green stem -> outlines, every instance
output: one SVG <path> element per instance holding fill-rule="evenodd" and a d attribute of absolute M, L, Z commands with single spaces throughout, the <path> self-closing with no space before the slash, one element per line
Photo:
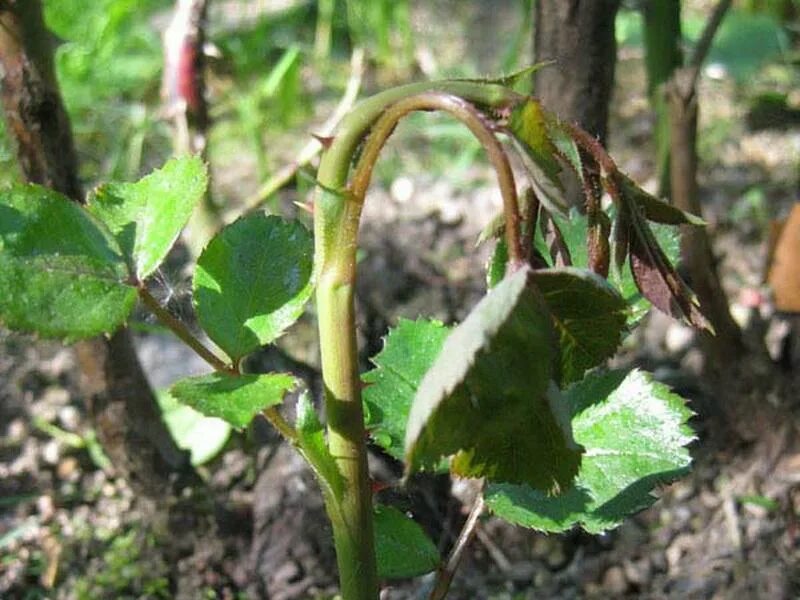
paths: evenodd
<path fill-rule="evenodd" d="M 216 371 L 232 376 L 237 376 L 241 374 L 236 366 L 226 363 L 205 346 L 186 326 L 183 322 L 176 318 L 165 308 L 159 302 L 149 291 L 143 282 L 137 288 L 139 297 L 148 309 L 167 327 L 199 356 L 203 359 Z M 295 430 L 283 417 L 276 407 L 271 407 L 262 411 L 263 415 L 290 444 L 297 446 L 297 435 Z"/>
<path fill-rule="evenodd" d="M 203 344 L 186 326 L 183 322 L 176 318 L 153 297 L 143 282 L 137 288 L 139 297 L 145 305 L 158 319 L 199 356 L 217 371 L 229 374 L 238 374 L 237 370 L 231 365 L 222 360 Z"/>
<path fill-rule="evenodd" d="M 359 178 L 359 195 L 346 185 L 352 161 L 362 140 L 390 106 L 409 97 L 428 92 L 439 92 L 461 97 L 482 107 L 501 110 L 523 100 L 522 96 L 501 85 L 464 81 L 418 83 L 388 90 L 361 103 L 343 121 L 330 147 L 323 153 L 317 176 L 320 185 L 314 202 L 316 291 L 323 377 L 328 428 L 328 445 L 342 476 L 345 488 L 340 498 L 326 497 L 326 508 L 333 528 L 342 597 L 348 600 L 376 600 L 378 593 L 370 485 L 367 466 L 366 439 L 360 390 L 354 302 L 358 229 L 368 176 Z M 359 166 L 362 173 L 371 170 L 371 164 L 363 161 Z M 416 109 L 413 104 L 405 107 L 406 113 Z"/>

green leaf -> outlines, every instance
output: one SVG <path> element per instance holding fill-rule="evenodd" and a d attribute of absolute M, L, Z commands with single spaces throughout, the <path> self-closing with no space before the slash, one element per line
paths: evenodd
<path fill-rule="evenodd" d="M 404 441 L 409 411 L 415 394 L 423 377 L 439 353 L 450 330 L 438 321 L 400 319 L 396 327 L 390 331 L 384 341 L 384 348 L 371 360 L 377 367 L 361 376 L 367 387 L 362 391 L 368 417 L 366 426 L 374 442 L 398 460 L 402 460 L 404 453 Z"/>
<path fill-rule="evenodd" d="M 692 413 L 686 407 L 683 399 L 645 373 L 635 370 L 628 373 L 621 371 L 595 371 L 563 393 L 572 415 L 572 424 L 575 440 L 586 448 L 575 486 L 562 495 L 549 497 L 526 485 L 497 484 L 489 486 L 486 493 L 487 506 L 498 516 L 513 523 L 544 531 L 559 532 L 578 524 L 591 533 L 598 533 L 617 526 L 628 516 L 651 505 L 655 500 L 652 492 L 660 484 L 674 480 L 687 472 L 691 459 L 685 446 L 695 438 L 687 423 Z"/>
<path fill-rule="evenodd" d="M 578 146 L 566 128 L 558 118 L 554 115 L 548 115 L 545 120 L 548 136 L 560 157 L 567 162 L 580 181 L 583 181 L 583 163 Z"/>
<path fill-rule="evenodd" d="M 481 300 L 464 322 L 449 335 L 436 360 L 421 382 L 410 411 L 405 440 L 407 472 L 436 466 L 440 457 L 454 455 L 450 469 L 456 476 L 481 477 L 497 481 L 525 482 L 547 492 L 569 487 L 580 463 L 580 452 L 572 442 L 568 425 L 550 391 L 556 353 L 550 315 L 533 282 L 533 271 L 523 268 L 502 281 Z"/>
<path fill-rule="evenodd" d="M 211 339 L 235 361 L 258 348 L 273 341 L 302 314 L 303 308 L 312 291 L 313 242 L 310 232 L 298 221 L 285 221 L 279 217 L 257 214 L 240 219 L 223 229 L 209 244 L 199 258 L 194 279 L 194 300 L 199 322 Z"/>
<path fill-rule="evenodd" d="M 281 403 L 286 393 L 296 386 L 296 379 L 290 375 L 277 373 L 262 375 L 253 374 L 231 375 L 220 373 L 213 373 L 206 375 L 186 378 L 179 381 L 170 388 L 170 393 L 179 401 L 191 407 L 206 416 L 220 418 L 240 429 L 246 427 L 256 415 L 267 408 Z"/>
<path fill-rule="evenodd" d="M 170 160 L 160 169 L 134 183 L 110 183 L 99 186 L 90 196 L 88 210 L 105 223 L 116 239 L 130 265 L 130 270 L 140 282 L 158 268 L 191 216 L 194 208 L 204 195 L 207 185 L 206 167 L 200 158 L 195 155 Z"/>
<path fill-rule="evenodd" d="M 136 290 L 127 284 L 128 270 L 114 239 L 103 226 L 77 205 L 58 193 L 36 185 L 20 186 L 0 192 L 0 312 L 0 318 L 9 328 L 36 332 L 45 337 L 61 338 L 67 343 L 116 330 L 127 318 L 136 301 Z"/>
<path fill-rule="evenodd" d="M 179 448 L 190 452 L 191 462 L 195 466 L 204 464 L 214 458 L 224 447 L 230 436 L 231 428 L 230 424 L 221 419 L 213 417 L 207 417 L 190 407 L 180 403 L 165 390 L 161 390 L 157 395 L 158 402 L 161 409 L 164 422 Z"/>
<path fill-rule="evenodd" d="M 608 280 L 624 299 L 629 307 L 627 326 L 630 330 L 640 321 L 649 310 L 651 305 L 638 289 L 631 273 L 629 258 L 618 268 L 612 259 Z M 551 215 L 562 234 L 565 243 L 569 251 L 573 267 L 588 268 L 589 259 L 586 245 L 587 217 L 573 209 L 567 218 L 556 215 Z M 680 259 L 680 236 L 676 227 L 654 223 L 649 226 L 668 259 L 674 264 Z M 548 246 L 538 227 L 534 239 L 535 246 L 552 267 L 553 264 Z M 614 220 L 614 207 L 609 209 L 610 217 Z"/>
<path fill-rule="evenodd" d="M 605 279 L 585 269 L 560 268 L 534 271 L 533 280 L 541 292 L 553 318 L 554 327 L 560 338 L 561 382 L 562 386 L 581 379 L 587 370 L 600 364 L 616 352 L 626 325 L 627 306 L 623 298 Z"/>
<path fill-rule="evenodd" d="M 505 239 L 500 238 L 497 242 L 487 262 L 486 269 L 486 278 L 487 288 L 490 289 L 494 287 L 502 280 L 505 275 L 508 261 L 508 247 Z"/>
<path fill-rule="evenodd" d="M 382 578 L 391 579 L 416 577 L 435 570 L 440 565 L 440 556 L 436 547 L 420 526 L 413 520 L 395 508 L 377 504 L 374 508 L 374 521 L 376 556 L 378 576 Z"/>
<path fill-rule="evenodd" d="M 558 178 L 561 168 L 556 158 L 558 150 L 550 138 L 547 123 L 548 117 L 539 102 L 532 98 L 514 108 L 509 119 L 508 127 L 514 136 L 523 146 L 528 154 L 549 180 L 561 188 Z"/>
<path fill-rule="evenodd" d="M 297 433 L 299 449 L 311 467 L 327 496 L 336 502 L 340 500 L 344 491 L 344 481 L 333 456 L 331 454 L 326 443 L 324 428 L 317 415 L 309 395 L 304 391 L 299 397 L 296 408 L 297 416 L 295 425 Z"/>

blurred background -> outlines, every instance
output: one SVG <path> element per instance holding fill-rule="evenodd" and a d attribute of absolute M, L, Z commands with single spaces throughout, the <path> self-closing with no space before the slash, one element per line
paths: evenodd
<path fill-rule="evenodd" d="M 628 341 L 617 362 L 645 366 L 690 399 L 697 418 L 696 468 L 688 478 L 664 490 L 659 504 L 605 536 L 546 536 L 486 520 L 454 584 L 452 598 L 791 598 L 800 595 L 797 511 L 800 507 L 800 457 L 795 440 L 800 292 L 800 183 L 800 3 L 796 0 L 736 0 L 727 10 L 699 71 L 696 90 L 699 200 L 713 250 L 710 263 L 736 328 L 746 341 L 766 348 L 735 368 L 686 328 L 654 313 Z M 211 0 L 202 28 L 201 107 L 181 93 L 180 73 L 169 70 L 169 42 L 180 33 L 172 0 L 44 0 L 45 20 L 54 38 L 56 73 L 78 147 L 80 179 L 86 189 L 106 180 L 133 181 L 187 148 L 205 153 L 213 183 L 202 213 L 153 284 L 174 314 L 191 321 L 189 260 L 218 227 L 251 209 L 306 219 L 319 143 L 354 102 L 388 87 L 421 79 L 499 77 L 554 56 L 534 52 L 535 31 L 544 14 L 535 0 Z M 260 422 L 244 433 L 193 412 L 160 393 L 160 408 L 173 435 L 209 486 L 209 498 L 193 498 L 182 514 L 185 544 L 169 538 L 176 525 L 151 518 L 160 511 L 141 500 L 104 454 L 83 405 L 72 350 L 0 330 L 0 598 L 331 598 L 333 556 L 312 477 Z M 465 129 L 448 119 L 418 113 L 399 126 L 376 169 L 366 208 L 358 296 L 360 334 L 365 366 L 398 316 L 459 320 L 483 293 L 485 250 L 474 250 L 478 233 L 500 209 L 500 197 L 480 146 Z M 616 47 L 606 131 L 599 131 L 622 170 L 653 193 L 669 196 L 669 114 L 660 88 L 691 57 L 718 2 L 629 0 L 608 9 Z M 130 325 L 150 383 L 157 389 L 205 368 L 143 315 Z M 458 486 L 432 479 L 397 497 L 447 547 L 462 518 Z M 308 314 L 274 352 L 252 360 L 303 369 L 313 386 L 318 362 L 313 314 Z M 21 180 L 13 141 L 0 124 L 0 183 Z M 397 582 L 387 588 L 386 598 L 417 598 L 420 582 Z M 200 527 L 186 514 L 212 512 L 220 504 L 223 515 Z M 750 426 L 768 409 L 787 427 Z M 392 481 L 397 466 L 376 455 L 376 471 Z M 519 89 L 539 96 L 532 77 L 523 78 Z M 779 273 L 768 282 L 775 255 L 784 256 Z M 795 281 L 784 290 L 775 290 L 775 281 Z M 560 62 L 541 71 L 564 71 Z"/>

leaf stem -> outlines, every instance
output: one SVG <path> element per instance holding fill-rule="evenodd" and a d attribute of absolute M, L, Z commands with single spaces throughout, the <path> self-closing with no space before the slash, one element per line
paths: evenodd
<path fill-rule="evenodd" d="M 163 307 L 147 288 L 142 281 L 137 287 L 138 294 L 141 300 L 156 317 L 199 356 L 203 359 L 216 371 L 233 376 L 239 376 L 240 372 L 236 367 L 223 361 L 201 342 L 186 326 L 183 322 L 176 318 Z M 297 435 L 295 430 L 285 419 L 275 406 L 262 410 L 263 415 L 272 426 L 292 445 L 297 446 Z"/>
<path fill-rule="evenodd" d="M 434 587 L 429 596 L 429 600 L 440 600 L 446 597 L 456 570 L 463 556 L 465 550 L 475 533 L 479 519 L 485 508 L 482 485 L 452 550 L 445 565 L 438 571 Z"/>
<path fill-rule="evenodd" d="M 375 122 L 365 143 L 359 159 L 353 170 L 349 189 L 355 200 L 363 199 L 368 188 L 374 166 L 383 147 L 400 120 L 411 112 L 437 110 L 446 112 L 465 124 L 483 146 L 498 177 L 498 182 L 503 200 L 506 225 L 505 229 L 512 272 L 524 264 L 526 258 L 520 234 L 520 225 L 521 219 L 515 181 L 507 153 L 492 131 L 484 116 L 470 103 L 455 95 L 437 91 L 426 91 L 403 99 L 390 106 L 386 110 Z"/>
<path fill-rule="evenodd" d="M 225 373 L 238 375 L 238 371 L 231 365 L 225 362 L 217 356 L 198 339 L 186 326 L 183 322 L 176 318 L 163 307 L 147 288 L 145 282 L 140 282 L 137 287 L 138 295 L 147 308 L 167 327 L 199 356 L 217 371 Z"/>
<path fill-rule="evenodd" d="M 408 97 L 433 91 L 461 97 L 479 107 L 503 110 L 523 100 L 523 96 L 501 85 L 466 81 L 418 83 L 391 89 L 365 100 L 343 119 L 331 145 L 323 152 L 317 174 L 318 186 L 314 202 L 316 291 L 321 358 L 328 429 L 328 446 L 343 480 L 343 492 L 339 498 L 326 498 L 326 510 L 332 523 L 342 597 L 348 600 L 376 600 L 379 590 L 374 544 L 372 498 L 367 466 L 366 437 L 361 396 L 354 301 L 359 220 L 364 198 L 356 196 L 347 184 L 353 159 L 366 135 L 389 107 Z M 361 169 L 365 172 L 373 168 L 362 160 Z M 359 181 L 369 181 L 363 175 Z M 406 112 L 415 109 L 408 105 Z"/>
<path fill-rule="evenodd" d="M 262 411 L 262 414 L 265 418 L 279 433 L 287 442 L 296 447 L 300 446 L 295 428 L 290 425 L 276 407 L 272 406 Z"/>

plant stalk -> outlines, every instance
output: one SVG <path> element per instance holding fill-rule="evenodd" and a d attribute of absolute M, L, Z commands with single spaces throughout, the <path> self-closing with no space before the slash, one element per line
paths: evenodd
<path fill-rule="evenodd" d="M 362 102 L 342 122 L 335 138 L 323 154 L 317 176 L 319 184 L 314 205 L 315 246 L 316 292 L 329 448 L 344 480 L 344 490 L 340 498 L 326 497 L 326 508 L 333 528 L 342 597 L 348 600 L 375 600 L 378 596 L 378 582 L 375 558 L 371 492 L 367 466 L 366 434 L 361 400 L 354 303 L 354 293 L 359 220 L 369 176 L 359 178 L 359 195 L 346 185 L 352 161 L 363 139 L 391 105 L 418 94 L 437 92 L 461 97 L 482 107 L 501 109 L 509 107 L 525 98 L 502 85 L 481 82 L 451 81 L 418 83 L 391 89 Z M 370 172 L 377 155 L 376 151 L 369 162 L 359 162 L 359 169 L 364 173 Z M 404 107 L 405 113 L 428 107 L 412 104 Z M 378 149 L 388 136 L 377 134 L 375 143 Z"/>

